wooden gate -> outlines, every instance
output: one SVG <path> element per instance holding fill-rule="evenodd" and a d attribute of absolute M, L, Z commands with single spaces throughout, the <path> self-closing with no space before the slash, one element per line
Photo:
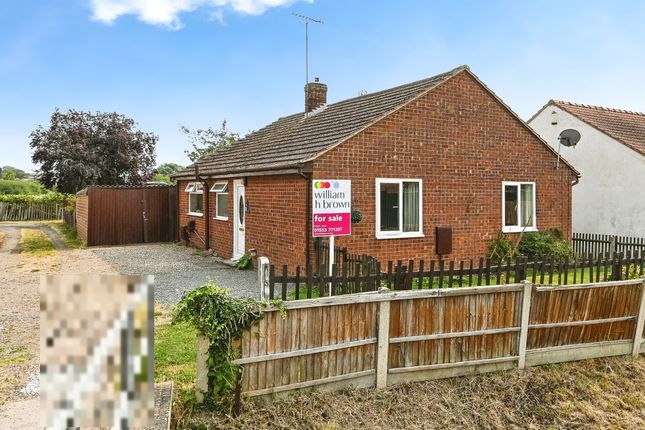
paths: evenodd
<path fill-rule="evenodd" d="M 88 246 L 160 242 L 176 241 L 177 226 L 176 205 L 176 193 L 171 192 L 176 187 L 166 186 L 115 187 L 102 187 L 92 186 L 81 192 L 79 197 L 87 196 L 87 206 L 85 210 L 77 210 L 77 223 L 83 232 L 79 231 L 79 236 L 85 238 Z M 87 219 L 80 219 L 83 215 Z"/>

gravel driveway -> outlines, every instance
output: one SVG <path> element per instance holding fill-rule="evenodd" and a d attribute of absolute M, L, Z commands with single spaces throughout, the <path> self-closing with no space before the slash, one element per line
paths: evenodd
<path fill-rule="evenodd" d="M 176 304 L 181 298 L 183 292 L 194 289 L 211 280 L 221 287 L 229 288 L 232 295 L 259 298 L 259 289 L 257 285 L 257 272 L 253 270 L 241 271 L 218 262 L 213 257 L 205 257 L 198 253 L 194 249 L 175 244 L 160 243 L 162 244 L 144 244 L 138 245 L 91 248 L 87 249 L 121 274 L 149 274 L 154 275 L 155 283 L 155 301 L 170 305 Z"/>

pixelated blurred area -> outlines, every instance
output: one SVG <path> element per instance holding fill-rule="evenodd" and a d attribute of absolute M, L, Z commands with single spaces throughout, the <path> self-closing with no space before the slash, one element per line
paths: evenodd
<path fill-rule="evenodd" d="M 126 276 L 110 275 L 92 276 L 48 275 L 41 278 L 40 295 L 40 325 L 41 329 L 40 352 L 41 425 L 46 428 L 97 428 L 144 428 L 151 425 L 154 412 L 153 360 L 153 276 Z"/>

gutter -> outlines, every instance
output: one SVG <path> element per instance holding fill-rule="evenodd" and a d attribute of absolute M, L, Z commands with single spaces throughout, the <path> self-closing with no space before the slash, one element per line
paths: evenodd
<path fill-rule="evenodd" d="M 195 177 L 203 184 L 204 190 L 204 205 L 205 227 L 205 235 L 204 244 L 207 251 L 210 249 L 210 225 L 209 202 L 210 188 L 206 178 L 200 176 L 199 170 L 199 166 L 195 164 Z"/>

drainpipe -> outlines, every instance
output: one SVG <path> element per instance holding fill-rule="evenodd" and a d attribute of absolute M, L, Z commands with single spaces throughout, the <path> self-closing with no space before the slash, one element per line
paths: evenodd
<path fill-rule="evenodd" d="M 309 235 L 311 230 L 311 210 L 312 212 L 311 203 L 312 173 L 304 173 L 300 168 L 297 173 L 306 179 L 306 208 L 305 231 L 306 257 L 306 261 L 305 268 L 309 266 L 310 260 L 310 239 Z"/>
<path fill-rule="evenodd" d="M 195 168 L 195 175 L 198 180 L 203 184 L 204 190 L 204 206 L 205 228 L 205 247 L 207 251 L 210 249 L 210 225 L 209 202 L 210 188 L 206 178 L 200 176 L 199 171 L 199 167 L 196 163 Z"/>

